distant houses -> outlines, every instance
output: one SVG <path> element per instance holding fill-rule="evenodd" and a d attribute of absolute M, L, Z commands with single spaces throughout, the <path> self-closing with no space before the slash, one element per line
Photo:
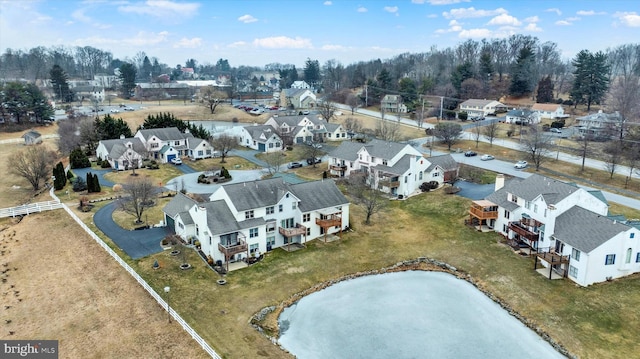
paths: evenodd
<path fill-rule="evenodd" d="M 461 103 L 459 107 L 461 111 L 465 111 L 469 117 L 485 117 L 502 111 L 506 111 L 507 107 L 503 104 L 497 101 L 493 100 L 470 99 Z"/>

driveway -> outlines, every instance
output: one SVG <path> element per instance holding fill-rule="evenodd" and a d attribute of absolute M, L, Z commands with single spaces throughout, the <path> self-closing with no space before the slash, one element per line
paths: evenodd
<path fill-rule="evenodd" d="M 104 178 L 104 174 L 110 173 L 113 169 L 103 169 L 81 168 L 77 168 L 75 169 L 71 169 L 72 173 L 77 177 L 81 178 L 86 181 L 86 175 L 89 171 L 94 174 L 97 174 L 99 182 L 101 186 L 112 187 L 116 184 Z"/>
<path fill-rule="evenodd" d="M 153 228 L 142 230 L 125 230 L 115 223 L 112 218 L 113 211 L 117 208 L 117 202 L 113 202 L 101 208 L 94 216 L 93 220 L 96 226 L 120 248 L 133 259 L 138 259 L 164 251 L 160 245 L 161 240 L 168 234 L 166 228 Z"/>

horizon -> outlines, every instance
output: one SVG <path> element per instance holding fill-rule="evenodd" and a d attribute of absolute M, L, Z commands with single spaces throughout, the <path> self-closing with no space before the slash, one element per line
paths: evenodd
<path fill-rule="evenodd" d="M 318 60 L 321 65 L 330 59 L 346 65 L 379 59 L 388 60 L 404 53 L 426 53 L 434 46 L 439 49 L 452 48 L 469 39 L 477 41 L 508 37 L 514 34 L 534 36 L 542 43 L 549 41 L 557 44 L 563 60 L 572 59 L 581 49 L 596 52 L 626 44 L 637 43 L 640 38 L 640 16 L 631 1 L 577 1 L 553 3 L 541 1 L 406 0 L 402 1 L 282 1 L 276 2 L 252 1 L 172 1 L 168 0 L 118 1 L 85 0 L 81 1 L 28 1 L 0 0 L 0 49 L 22 50 L 43 46 L 49 48 L 57 46 L 91 46 L 111 53 L 115 59 L 131 59 L 140 51 L 171 67 L 181 64 L 192 58 L 200 65 L 216 63 L 218 59 L 227 59 L 231 67 L 250 66 L 263 67 L 271 63 L 291 64 L 303 69 L 306 59 Z"/>

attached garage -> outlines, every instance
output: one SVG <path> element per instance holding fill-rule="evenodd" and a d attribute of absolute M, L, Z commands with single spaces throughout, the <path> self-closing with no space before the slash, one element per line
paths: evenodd
<path fill-rule="evenodd" d="M 258 143 L 258 150 L 261 152 L 265 152 L 266 150 L 266 144 L 264 143 Z"/>

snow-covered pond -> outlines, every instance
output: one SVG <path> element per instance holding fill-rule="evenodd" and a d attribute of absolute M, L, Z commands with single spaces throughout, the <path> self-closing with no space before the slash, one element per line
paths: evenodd
<path fill-rule="evenodd" d="M 408 271 L 368 276 L 341 282 L 305 297 L 281 313 L 279 320 L 281 335 L 279 339 L 280 345 L 300 359 L 325 358 L 565 358 L 548 343 L 468 282 L 446 273 L 421 271 Z"/>

